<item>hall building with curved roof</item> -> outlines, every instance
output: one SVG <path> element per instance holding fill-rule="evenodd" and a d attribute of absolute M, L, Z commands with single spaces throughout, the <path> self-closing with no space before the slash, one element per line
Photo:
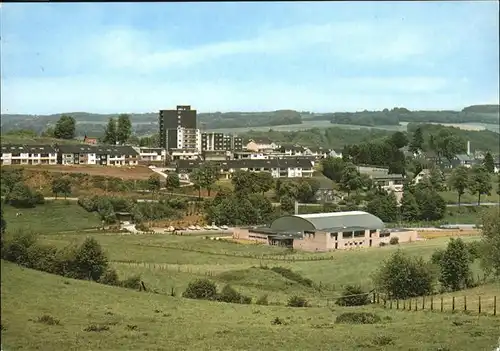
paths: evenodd
<path fill-rule="evenodd" d="M 240 239 L 253 240 L 271 245 L 280 245 L 300 250 L 313 251 L 325 251 L 379 246 L 389 243 L 391 237 L 398 237 L 399 243 L 417 240 L 417 232 L 403 229 L 386 229 L 382 220 L 375 215 L 362 211 L 348 211 L 342 212 L 285 215 L 276 219 L 267 227 L 236 228 L 233 234 L 233 238 Z"/>

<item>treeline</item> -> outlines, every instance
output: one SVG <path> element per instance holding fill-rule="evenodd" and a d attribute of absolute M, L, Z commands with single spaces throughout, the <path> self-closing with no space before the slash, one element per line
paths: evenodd
<path fill-rule="evenodd" d="M 366 126 L 397 125 L 401 122 L 420 123 L 481 123 L 498 124 L 499 120 L 499 107 L 495 105 L 478 105 L 465 108 L 461 111 L 411 111 L 405 108 L 401 108 L 385 109 L 381 111 L 342 112 L 329 113 L 313 116 L 310 120 L 328 120 L 332 123 L 337 124 L 346 124 Z"/>
<path fill-rule="evenodd" d="M 198 122 L 202 124 L 205 129 L 233 128 L 252 127 L 275 126 L 281 125 L 302 124 L 302 118 L 299 112 L 292 110 L 276 110 L 278 111 L 266 112 L 251 112 L 247 113 L 243 112 L 232 112 L 222 113 L 218 112 L 214 113 L 202 113 L 198 115 Z"/>

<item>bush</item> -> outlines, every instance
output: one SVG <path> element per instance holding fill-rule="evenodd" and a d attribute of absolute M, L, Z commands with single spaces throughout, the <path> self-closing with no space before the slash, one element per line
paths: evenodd
<path fill-rule="evenodd" d="M 403 251 L 398 250 L 386 260 L 374 276 L 374 283 L 380 290 L 388 294 L 391 298 L 398 299 L 402 299 L 431 294 L 435 276 L 431 266 L 423 261 L 422 257 L 415 257 L 407 256 Z"/>
<path fill-rule="evenodd" d="M 1 253 L 3 259 L 12 262 L 28 267 L 31 265 L 28 258 L 28 251 L 30 247 L 36 244 L 36 236 L 32 233 L 25 234 L 21 233 L 17 233 L 11 240 L 6 240 L 3 245 Z"/>
<path fill-rule="evenodd" d="M 217 300 L 220 301 L 228 303 L 250 304 L 251 302 L 251 297 L 245 296 L 238 292 L 233 288 L 229 285 L 226 285 L 222 290 L 220 294 L 218 295 Z"/>
<path fill-rule="evenodd" d="M 456 239 L 452 238 L 449 242 L 446 249 L 443 251 L 441 259 L 439 263 L 440 271 L 439 281 L 444 288 L 448 290 L 455 291 L 470 287 L 472 284 L 472 274 L 469 264 L 473 261 L 470 256 L 470 251 L 468 246 L 460 238 Z"/>
<path fill-rule="evenodd" d="M 261 296 L 257 299 L 256 304 L 259 305 L 263 305 L 267 306 L 269 304 L 268 301 L 268 295 L 266 294 Z"/>
<path fill-rule="evenodd" d="M 183 293 L 182 296 L 186 298 L 197 299 L 212 300 L 216 300 L 217 296 L 217 291 L 215 283 L 207 279 L 200 279 L 189 283 L 188 287 L 186 289 Z"/>
<path fill-rule="evenodd" d="M 136 276 L 132 276 L 120 282 L 119 285 L 122 287 L 132 289 L 140 289 L 141 285 L 141 279 L 139 275 L 134 275 Z"/>
<path fill-rule="evenodd" d="M 48 325 L 60 325 L 60 321 L 49 315 L 43 315 L 37 319 L 37 322 L 42 323 Z"/>
<path fill-rule="evenodd" d="M 288 279 L 309 287 L 313 287 L 313 282 L 311 279 L 305 278 L 298 273 L 294 272 L 291 270 L 287 268 L 281 267 L 277 266 L 279 267 L 272 267 L 271 269 L 272 271 L 282 275 L 284 277 Z"/>
<path fill-rule="evenodd" d="M 76 251 L 74 257 L 74 276 L 78 279 L 87 279 L 95 281 L 98 281 L 107 269 L 108 265 L 108 260 L 99 243 L 94 238 L 88 237 Z"/>
<path fill-rule="evenodd" d="M 380 322 L 381 318 L 377 315 L 372 313 L 366 312 L 349 312 L 339 315 L 336 319 L 336 323 L 343 324 L 374 324 Z"/>
<path fill-rule="evenodd" d="M 399 244 L 399 238 L 397 237 L 391 237 L 389 243 L 391 245 L 395 245 Z"/>
<path fill-rule="evenodd" d="M 120 285 L 120 281 L 117 273 L 116 270 L 112 269 L 107 269 L 101 277 L 100 277 L 98 282 L 102 284 L 116 286 Z"/>
<path fill-rule="evenodd" d="M 82 197 L 78 198 L 78 205 L 79 205 L 86 210 L 86 211 L 91 212 L 97 211 L 96 200 L 95 202 L 96 198 L 94 197 Z"/>
<path fill-rule="evenodd" d="M 364 292 L 360 286 L 356 285 L 349 285 L 345 287 L 341 297 L 336 300 L 336 304 L 340 306 L 359 306 L 366 305 L 371 303 L 368 293 Z"/>
<path fill-rule="evenodd" d="M 309 305 L 306 299 L 302 297 L 296 296 L 292 296 L 288 301 L 287 306 L 290 307 L 308 307 Z"/>

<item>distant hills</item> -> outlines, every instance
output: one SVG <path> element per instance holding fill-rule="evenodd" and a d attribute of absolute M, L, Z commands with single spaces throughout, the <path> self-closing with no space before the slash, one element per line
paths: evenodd
<path fill-rule="evenodd" d="M 302 112 L 291 110 L 282 110 L 266 112 L 232 112 L 198 113 L 198 126 L 203 129 L 224 129 L 237 128 L 270 127 L 281 125 L 313 124 L 312 121 L 324 120 L 336 124 L 349 124 L 366 126 L 397 125 L 401 122 L 416 123 L 474 123 L 499 124 L 500 105 L 473 105 L 465 108 L 461 111 L 410 111 L 405 108 L 384 109 L 383 111 L 375 111 L 322 113 Z M 2 114 L 1 119 L 2 133 L 22 129 L 28 129 L 40 133 L 56 123 L 63 113 L 48 115 Z M 113 114 L 98 114 L 83 112 L 71 112 L 66 114 L 73 116 L 77 122 L 77 136 L 86 134 L 94 136 L 102 136 L 107 120 L 111 117 L 117 117 L 119 113 Z M 158 113 L 129 114 L 134 127 L 134 131 L 139 135 L 157 132 Z"/>

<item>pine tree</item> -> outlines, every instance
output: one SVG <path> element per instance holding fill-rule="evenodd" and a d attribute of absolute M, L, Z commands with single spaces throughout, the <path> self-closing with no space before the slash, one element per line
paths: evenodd
<path fill-rule="evenodd" d="M 116 122 L 114 118 L 110 118 L 107 125 L 105 132 L 105 135 L 103 141 L 104 143 L 109 144 L 116 145 L 117 139 L 117 129 Z"/>

